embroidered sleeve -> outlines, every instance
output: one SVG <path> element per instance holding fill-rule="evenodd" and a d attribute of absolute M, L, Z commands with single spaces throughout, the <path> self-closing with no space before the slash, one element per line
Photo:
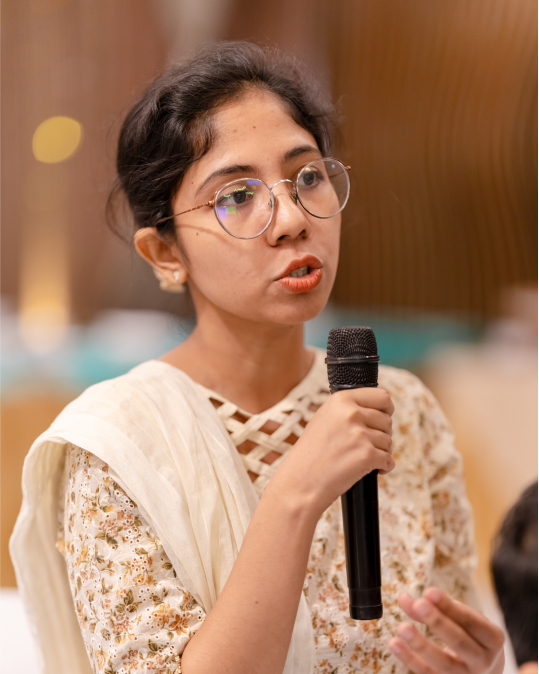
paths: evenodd
<path fill-rule="evenodd" d="M 422 384 L 418 402 L 420 418 L 419 423 L 423 438 L 425 457 L 427 461 L 433 514 L 433 522 L 435 545 L 435 554 L 432 578 L 433 584 L 441 588 L 454 598 L 476 607 L 477 603 L 472 578 L 476 562 L 472 511 L 466 495 L 462 466 L 462 459 L 455 447 L 454 436 L 450 426 L 434 397 Z"/>
<path fill-rule="evenodd" d="M 159 540 L 142 517 L 136 505 L 108 474 L 108 465 L 79 447 L 70 447 L 66 458 L 63 526 L 59 527 L 58 548 L 65 557 L 76 612 L 92 667 L 97 674 L 129 674 L 133 672 L 151 671 L 160 674 L 175 674 L 180 672 L 180 657 L 187 643 L 203 622 L 205 614 L 190 594 L 180 586 L 173 568 Z"/>

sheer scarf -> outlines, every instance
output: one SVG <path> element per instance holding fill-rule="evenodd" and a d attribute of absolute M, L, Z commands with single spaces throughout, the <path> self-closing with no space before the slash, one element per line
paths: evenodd
<path fill-rule="evenodd" d="M 88 674 L 92 671 L 78 624 L 64 560 L 55 547 L 58 495 L 66 444 L 72 443 L 94 454 L 109 465 L 111 476 L 136 504 L 161 541 L 182 586 L 188 590 L 207 613 L 216 602 L 230 573 L 257 502 L 258 498 L 236 450 L 212 405 L 190 378 L 178 369 L 159 361 L 149 361 L 118 378 L 92 386 L 64 409 L 48 430 L 35 441 L 25 461 L 23 472 L 23 503 L 10 543 L 10 549 L 19 587 L 39 649 L 43 674 Z M 314 666 L 314 642 L 310 611 L 302 593 L 295 624 L 283 674 L 311 674 Z"/>

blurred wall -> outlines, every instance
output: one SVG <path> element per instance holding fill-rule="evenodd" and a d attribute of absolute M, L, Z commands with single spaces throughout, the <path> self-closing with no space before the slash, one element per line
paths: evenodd
<path fill-rule="evenodd" d="M 114 175 L 114 143 L 120 120 L 136 96 L 166 64 L 167 44 L 161 22 L 152 2 L 141 0 L 134 3 L 129 0 L 6 0 L 2 6 L 2 293 L 24 303 L 28 294 L 41 292 L 41 302 L 54 301 L 45 294 L 58 295 L 68 306 L 69 320 L 88 320 L 103 306 L 118 306 L 155 301 L 157 308 L 163 303 L 162 295 L 152 282 L 152 298 L 138 282 L 133 288 L 132 266 L 139 265 L 126 248 L 115 242 L 104 223 L 104 203 Z M 44 163 L 36 161 L 32 151 L 32 136 L 40 122 L 57 115 L 71 117 L 82 124 L 83 136 L 79 151 L 62 163 Z"/>
<path fill-rule="evenodd" d="M 294 51 L 307 58 L 323 76 L 329 76 L 334 98 L 339 101 L 345 120 L 335 152 L 352 166 L 353 193 L 344 215 L 344 229 L 339 272 L 333 296 L 337 303 L 351 306 L 404 307 L 490 314 L 496 309 L 503 286 L 536 281 L 537 217 L 537 6 L 535 0 L 406 0 L 297 0 L 292 3 L 279 0 L 251 12 L 249 0 L 235 0 L 227 37 L 245 36 Z"/>
<path fill-rule="evenodd" d="M 353 193 L 345 218 L 341 263 L 333 300 L 346 306 L 405 307 L 472 312 L 484 316 L 493 310 L 502 287 L 536 279 L 536 3 L 531 0 L 360 0 L 277 0 L 256 4 L 243 0 L 107 0 L 6 0 L 3 4 L 2 38 L 3 111 L 2 292 L 21 303 L 36 286 L 62 296 L 71 320 L 88 320 L 102 307 L 151 307 L 177 311 L 179 301 L 159 292 L 150 271 L 105 229 L 104 204 L 113 175 L 114 143 L 121 118 L 142 88 L 169 60 L 187 57 L 200 43 L 222 38 L 243 38 L 280 46 L 306 59 L 338 98 L 345 121 L 335 153 L 353 165 Z M 32 156 L 32 136 L 39 123 L 54 115 L 70 115 L 82 124 L 84 136 L 79 152 L 61 164 L 41 164 Z"/>

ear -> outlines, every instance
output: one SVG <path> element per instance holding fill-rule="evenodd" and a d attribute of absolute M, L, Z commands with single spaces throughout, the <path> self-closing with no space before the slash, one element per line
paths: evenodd
<path fill-rule="evenodd" d="M 160 236 L 155 227 L 148 227 L 137 230 L 134 240 L 134 245 L 139 255 L 151 265 L 158 279 L 167 279 L 178 284 L 185 283 L 188 276 L 188 272 L 177 244 L 165 240 Z"/>

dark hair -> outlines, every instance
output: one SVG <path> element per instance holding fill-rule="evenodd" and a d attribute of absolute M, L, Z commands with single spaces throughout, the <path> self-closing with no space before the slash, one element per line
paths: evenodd
<path fill-rule="evenodd" d="M 295 122 L 313 135 L 323 155 L 329 156 L 335 109 L 316 80 L 296 59 L 275 49 L 264 48 L 245 41 L 215 43 L 199 52 L 192 60 L 171 67 L 155 80 L 135 104 L 125 119 L 120 132 L 117 155 L 118 178 L 107 203 L 108 218 L 115 231 L 114 203 L 119 193 L 124 192 L 138 228 L 154 225 L 163 236 L 175 234 L 174 222 L 172 218 L 160 224 L 155 223 L 172 215 L 171 201 L 189 167 L 208 152 L 212 144 L 211 116 L 220 105 L 238 97 L 249 88 L 265 90 L 274 94 L 283 101 Z"/>
<path fill-rule="evenodd" d="M 538 567 L 538 486 L 537 481 L 525 490 L 518 501 L 508 513 L 497 536 L 491 564 L 495 588 L 518 665 L 538 661 Z"/>

